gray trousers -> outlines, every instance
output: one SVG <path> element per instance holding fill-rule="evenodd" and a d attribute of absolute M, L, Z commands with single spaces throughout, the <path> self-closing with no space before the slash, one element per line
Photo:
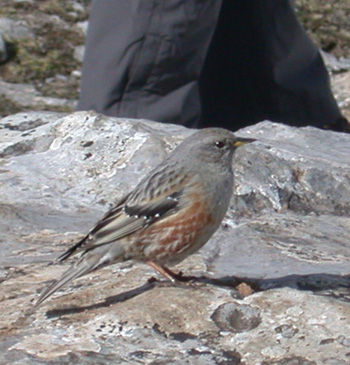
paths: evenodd
<path fill-rule="evenodd" d="M 318 51 L 306 34 L 296 17 L 289 0 L 93 0 L 92 4 L 83 65 L 79 110 L 93 110 L 111 116 L 142 118 L 194 127 L 220 126 L 233 130 L 266 119 L 297 126 L 312 125 L 319 127 L 334 123 L 341 115 L 330 89 L 328 75 Z"/>

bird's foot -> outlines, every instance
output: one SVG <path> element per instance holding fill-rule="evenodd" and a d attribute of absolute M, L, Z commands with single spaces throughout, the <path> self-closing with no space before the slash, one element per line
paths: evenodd
<path fill-rule="evenodd" d="M 198 278 L 194 276 L 185 276 L 184 277 L 183 272 L 176 273 L 169 269 L 165 267 L 162 268 L 167 272 L 168 276 L 169 275 L 177 282 L 185 283 L 189 283 L 197 281 Z"/>
<path fill-rule="evenodd" d="M 198 278 L 194 276 L 184 276 L 182 272 L 176 273 L 175 273 L 171 270 L 163 266 L 161 266 L 151 261 L 149 261 L 146 263 L 158 272 L 158 273 L 172 283 L 180 285 L 197 286 L 202 283 L 198 283 Z M 154 278 L 149 278 L 149 282 L 159 281 L 158 280 Z"/>

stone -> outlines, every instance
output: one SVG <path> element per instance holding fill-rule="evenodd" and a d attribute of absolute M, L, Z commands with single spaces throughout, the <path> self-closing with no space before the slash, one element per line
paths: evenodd
<path fill-rule="evenodd" d="M 76 101 L 72 100 L 51 97 L 43 96 L 33 85 L 29 84 L 23 84 L 19 83 L 15 84 L 2 81 L 0 81 L 0 95 L 4 96 L 8 99 L 20 106 L 24 109 L 25 108 L 36 109 L 52 108 L 50 109 L 59 108 L 66 108 L 72 111 L 75 107 Z"/>
<path fill-rule="evenodd" d="M 219 328 L 224 331 L 235 332 L 244 332 L 249 331 L 259 326 L 261 321 L 260 314 L 260 310 L 256 308 L 250 306 L 233 303 L 225 303 L 217 308 L 214 312 L 211 317 L 217 326 Z"/>
<path fill-rule="evenodd" d="M 341 109 L 344 116 L 349 120 L 350 120 L 350 97 L 349 93 L 350 87 L 350 71 L 346 71 L 348 72 L 344 72 L 337 74 L 335 74 L 332 79 L 332 86 L 335 98 L 336 96 L 338 103 L 338 104 Z"/>
<path fill-rule="evenodd" d="M 83 60 L 84 55 L 85 47 L 84 45 L 79 45 L 81 46 L 76 46 L 74 49 L 74 57 L 77 61 L 82 62 Z"/>
<path fill-rule="evenodd" d="M 75 78 L 81 78 L 82 74 L 80 70 L 74 70 L 71 72 L 71 76 Z"/>
<path fill-rule="evenodd" d="M 88 21 L 81 21 L 76 23 L 76 27 L 86 36 L 88 27 Z"/>
<path fill-rule="evenodd" d="M 10 19 L 8 18 L 0 18 L 0 34 L 8 41 L 12 41 L 26 39 L 32 39 L 34 38 L 34 34 L 27 26 L 24 22 Z"/>
<path fill-rule="evenodd" d="M 180 126 L 141 120 L 111 118 L 91 112 L 62 113 L 28 112 L 9 116 L 0 120 L 0 227 L 2 234 L 0 242 L 0 349 L 3 363 L 105 363 L 252 364 L 340 364 L 348 362 L 350 350 L 350 277 L 349 273 L 350 211 L 350 176 L 349 135 L 310 128 L 295 128 L 266 121 L 237 132 L 239 136 L 256 138 L 257 142 L 240 148 L 234 157 L 235 186 L 228 214 L 220 228 L 207 245 L 173 269 L 198 278 L 197 283 L 178 285 L 152 279 L 158 275 L 146 265 L 128 262 L 104 268 L 72 282 L 34 311 L 33 304 L 42 290 L 53 280 L 58 278 L 71 262 L 59 264 L 51 262 L 81 237 L 119 198 L 133 187 L 179 143 L 193 131 Z M 247 288 L 241 296 L 242 285 Z"/>
<path fill-rule="evenodd" d="M 14 0 L 14 3 L 21 4 L 33 4 L 34 2 L 34 0 Z"/>
<path fill-rule="evenodd" d="M 262 365 L 316 365 L 316 362 L 312 361 L 310 361 L 302 357 L 286 357 L 286 358 L 278 360 L 266 361 L 263 362 Z"/>
<path fill-rule="evenodd" d="M 0 35 L 0 63 L 4 62 L 6 61 L 8 57 L 7 48 L 6 44 L 1 34 Z"/>
<path fill-rule="evenodd" d="M 333 73 L 337 73 L 341 72 L 348 71 L 350 70 L 350 59 L 344 59 L 346 58 L 338 59 L 333 55 L 324 51 L 320 50 L 320 53 L 325 64 L 328 70 Z"/>

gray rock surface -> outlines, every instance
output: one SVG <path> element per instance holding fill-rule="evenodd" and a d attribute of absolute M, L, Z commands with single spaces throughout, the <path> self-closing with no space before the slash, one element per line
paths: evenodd
<path fill-rule="evenodd" d="M 182 127 L 145 121 L 109 118 L 88 111 L 68 115 L 41 112 L 12 115 L 0 121 L 0 224 L 2 235 L 0 242 L 0 340 L 1 364 L 79 363 L 86 364 L 132 363 L 223 364 L 348 364 L 350 357 L 350 278 L 349 274 L 350 248 L 350 176 L 349 135 L 308 128 L 296 128 L 264 122 L 240 131 L 238 135 L 256 138 L 258 142 L 238 149 L 235 159 L 235 187 L 230 209 L 219 231 L 203 249 L 174 268 L 199 278 L 197 285 L 175 285 L 147 280 L 156 273 L 144 265 L 128 263 L 111 266 L 76 280 L 35 311 L 31 305 L 49 281 L 58 277 L 69 264 L 51 264 L 52 260 L 79 238 L 120 197 L 131 188 L 177 144 L 192 132 Z"/>
<path fill-rule="evenodd" d="M 81 21 L 83 22 L 78 22 L 76 25 L 76 27 L 82 31 L 85 36 L 87 33 L 88 25 L 88 21 Z"/>
<path fill-rule="evenodd" d="M 350 71 L 336 74 L 331 78 L 334 94 L 336 98 L 344 116 L 350 120 Z"/>
<path fill-rule="evenodd" d="M 31 84 L 16 84 L 0 81 L 0 96 L 5 97 L 24 109 L 26 108 L 35 109 L 52 107 L 50 108 L 65 107 L 75 109 L 76 101 L 59 98 L 44 96 Z"/>
<path fill-rule="evenodd" d="M 5 62 L 7 60 L 8 56 L 6 44 L 1 34 L 0 35 L 0 62 Z"/>
<path fill-rule="evenodd" d="M 33 4 L 34 2 L 34 0 L 14 0 L 14 3 L 29 4 Z"/>
<path fill-rule="evenodd" d="M 82 62 L 83 60 L 85 50 L 85 46 L 84 45 L 80 45 L 80 46 L 75 47 L 74 52 L 74 57 L 77 61 Z"/>
<path fill-rule="evenodd" d="M 335 73 L 339 72 L 348 71 L 350 70 L 350 59 L 343 58 L 339 59 L 333 55 L 324 51 L 320 50 L 320 53 L 327 68 L 331 73 Z"/>
<path fill-rule="evenodd" d="M 30 39 L 34 38 L 34 34 L 33 33 L 27 26 L 24 22 L 11 19 L 7 18 L 0 18 L 0 33 L 7 41 L 11 41 L 23 39 Z"/>

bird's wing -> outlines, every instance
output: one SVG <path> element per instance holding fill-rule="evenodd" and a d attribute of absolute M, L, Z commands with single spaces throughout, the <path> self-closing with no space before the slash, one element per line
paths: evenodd
<path fill-rule="evenodd" d="M 182 189 L 165 196 L 159 197 L 150 202 L 132 205 L 127 202 L 122 206 L 118 212 L 112 212 L 112 214 L 108 214 L 104 219 L 97 224 L 90 234 L 95 242 L 94 245 L 106 244 L 120 239 L 148 226 L 156 220 L 162 218 L 166 213 L 173 212 L 178 205 L 178 200 L 182 193 Z"/>
<path fill-rule="evenodd" d="M 107 213 L 83 239 L 58 258 L 59 261 L 63 261 L 74 253 L 78 253 L 82 250 L 86 251 L 94 248 L 98 246 L 110 243 L 116 241 L 148 226 L 152 223 L 176 212 L 179 206 L 179 200 L 183 193 L 183 188 L 179 186 L 179 189 L 170 191 L 162 196 L 158 196 L 151 201 L 137 203 L 133 205 L 133 201 L 128 202 L 128 197 L 124 198 L 118 205 Z"/>

